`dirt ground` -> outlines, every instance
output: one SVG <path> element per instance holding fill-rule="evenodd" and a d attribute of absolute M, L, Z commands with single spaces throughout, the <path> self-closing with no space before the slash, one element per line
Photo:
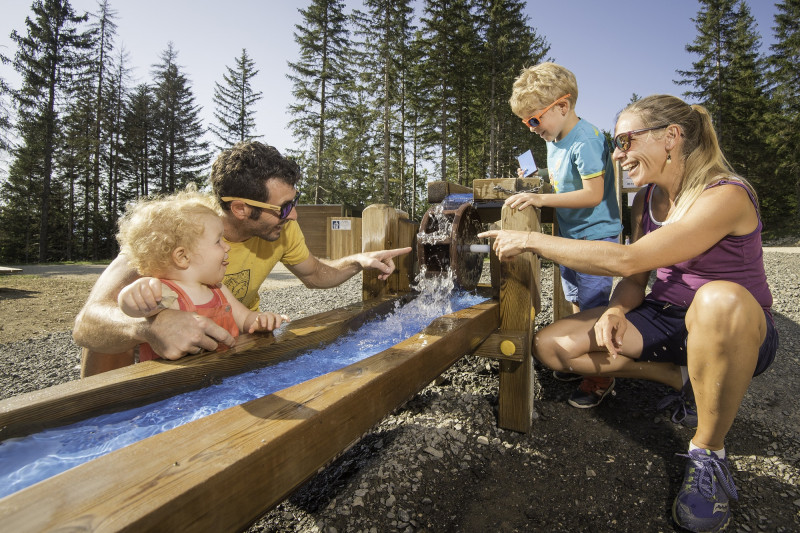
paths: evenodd
<path fill-rule="evenodd" d="M 72 329 L 75 317 L 84 304 L 97 277 L 105 266 L 95 267 L 86 267 L 87 272 L 79 274 L 64 274 L 53 270 L 42 274 L 28 273 L 36 269 L 29 267 L 25 268 L 22 274 L 0 275 L 0 344 L 37 336 L 45 333 Z"/>
<path fill-rule="evenodd" d="M 421 504 L 411 516 L 414 531 L 676 531 L 668 509 L 682 479 L 684 460 L 674 454 L 684 448 L 692 432 L 668 422 L 654 406 L 666 390 L 656 384 L 621 379 L 615 395 L 597 410 L 569 409 L 565 401 L 575 384 L 556 383 L 548 372 L 540 372 L 542 396 L 538 402 L 535 434 L 500 433 L 501 446 L 467 442 L 453 465 L 442 474 L 443 465 L 428 461 L 416 470 L 417 478 L 406 496 Z M 795 484 L 800 463 L 799 412 L 796 395 L 800 372 L 795 345 L 787 352 L 794 355 L 775 362 L 766 379 L 756 380 L 743 406 L 745 412 L 735 423 L 729 444 L 737 455 L 736 481 L 741 497 L 735 508 L 735 531 L 800 531 L 800 491 Z M 425 417 L 459 391 L 458 380 L 485 380 L 475 362 L 449 372 L 440 387 L 429 388 L 387 419 L 393 430 L 382 428 L 370 434 L 292 496 L 255 529 L 262 531 L 289 531 L 277 518 L 299 512 L 320 520 L 324 509 L 344 499 L 350 485 L 373 487 L 367 497 L 381 498 L 375 473 L 385 451 L 406 434 L 421 432 Z M 18 274 L 0 277 L 0 344 L 69 329 L 103 266 L 92 265 L 77 273 L 75 268 L 38 271 L 33 266 Z M 364 523 L 380 526 L 375 531 L 397 530 L 398 519 L 383 510 L 383 503 L 350 507 L 353 513 L 364 513 Z M 493 428 L 493 393 L 486 393 L 479 403 L 483 426 Z M 786 338 L 798 339 L 796 316 L 777 315 L 778 329 L 790 334 Z M 313 531 L 346 531 L 355 517 L 340 517 Z M 454 418 L 479 426 L 475 412 L 455 413 Z M 398 499 L 404 498 L 404 487 L 395 488 Z"/>

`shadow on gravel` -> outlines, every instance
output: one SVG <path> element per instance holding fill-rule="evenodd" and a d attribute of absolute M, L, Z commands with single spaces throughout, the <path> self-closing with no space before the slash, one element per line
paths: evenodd
<path fill-rule="evenodd" d="M 29 298 L 33 298 L 40 294 L 38 291 L 23 290 L 17 289 L 8 288 L 0 287 L 0 300 L 16 300 Z"/>

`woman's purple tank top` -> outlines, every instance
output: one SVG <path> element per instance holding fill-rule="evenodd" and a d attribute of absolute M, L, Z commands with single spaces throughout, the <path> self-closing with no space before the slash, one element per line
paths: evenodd
<path fill-rule="evenodd" d="M 739 236 L 727 236 L 703 253 L 692 259 L 672 266 L 659 268 L 657 272 L 657 278 L 647 299 L 666 302 L 685 307 L 689 307 L 697 290 L 708 281 L 723 280 L 734 282 L 744 287 L 750 292 L 765 311 L 770 312 L 773 301 L 767 282 L 763 261 L 763 253 L 761 237 L 762 223 L 759 215 L 758 227 L 750 234 Z M 661 227 L 659 223 L 653 219 L 650 206 L 651 198 L 655 185 L 649 184 L 646 192 L 642 217 L 642 228 L 644 235 Z M 721 180 L 708 186 L 710 188 L 727 184 L 739 186 L 745 189 L 754 205 L 756 201 L 751 191 L 741 182 L 734 180 Z"/>

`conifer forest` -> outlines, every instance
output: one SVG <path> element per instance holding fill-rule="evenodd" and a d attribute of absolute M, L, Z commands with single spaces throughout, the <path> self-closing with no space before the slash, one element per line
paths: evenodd
<path fill-rule="evenodd" d="M 294 28 L 300 55 L 288 58 L 292 96 L 289 127 L 296 144 L 285 154 L 298 162 L 302 170 L 301 204 L 344 204 L 356 212 L 373 203 L 388 203 L 419 219 L 427 208 L 427 181 L 443 179 L 469 186 L 475 178 L 516 177 L 517 155 L 532 147 L 537 162 L 546 160 L 545 143 L 522 127 L 507 105 L 512 83 L 524 67 L 559 58 L 526 15 L 523 0 L 364 0 L 359 9 L 348 9 L 343 0 L 305 0 L 299 9 L 304 23 Z M 19 74 L 19 84 L 0 78 L 0 149 L 8 163 L 0 172 L 0 262 L 15 263 L 109 259 L 117 254 L 116 224 L 127 203 L 138 196 L 173 192 L 192 184 L 205 189 L 211 163 L 220 150 L 242 140 L 262 140 L 254 119 L 254 104 L 263 97 L 256 79 L 259 67 L 245 48 L 219 73 L 214 87 L 212 124 L 202 121 L 188 72 L 184 72 L 172 42 L 155 58 L 147 81 L 132 83 L 127 55 L 116 39 L 117 22 L 126 15 L 115 10 L 113 0 L 99 0 L 93 13 L 77 13 L 67 0 L 33 0 L 27 19 L 16 21 L 11 37 L 16 49 L 0 48 L 0 60 Z M 748 0 L 698 0 L 694 41 L 685 43 L 692 67 L 674 73 L 687 101 L 704 104 L 711 112 L 723 151 L 736 172 L 755 184 L 767 233 L 796 231 L 800 207 L 800 0 L 780 0 L 770 31 L 774 42 L 764 54 Z"/>

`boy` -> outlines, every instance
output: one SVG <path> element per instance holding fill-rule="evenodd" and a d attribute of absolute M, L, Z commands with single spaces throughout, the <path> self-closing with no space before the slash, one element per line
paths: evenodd
<path fill-rule="evenodd" d="M 513 208 L 538 207 L 548 206 L 555 208 L 560 237 L 617 242 L 621 229 L 619 209 L 615 196 L 614 171 L 610 148 L 603 133 L 577 115 L 575 109 L 578 93 L 577 83 L 574 74 L 562 66 L 548 61 L 524 70 L 514 83 L 510 103 L 513 113 L 520 117 L 528 128 L 546 141 L 548 172 L 556 194 L 519 193 L 508 198 L 505 203 Z M 560 266 L 562 285 L 566 299 L 572 303 L 574 312 L 608 305 L 613 278 L 585 274 Z M 598 405 L 614 389 L 614 378 L 584 377 L 580 385 L 567 401 L 574 407 L 589 408 Z M 566 382 L 582 378 L 578 375 L 554 371 L 555 378 Z"/>

